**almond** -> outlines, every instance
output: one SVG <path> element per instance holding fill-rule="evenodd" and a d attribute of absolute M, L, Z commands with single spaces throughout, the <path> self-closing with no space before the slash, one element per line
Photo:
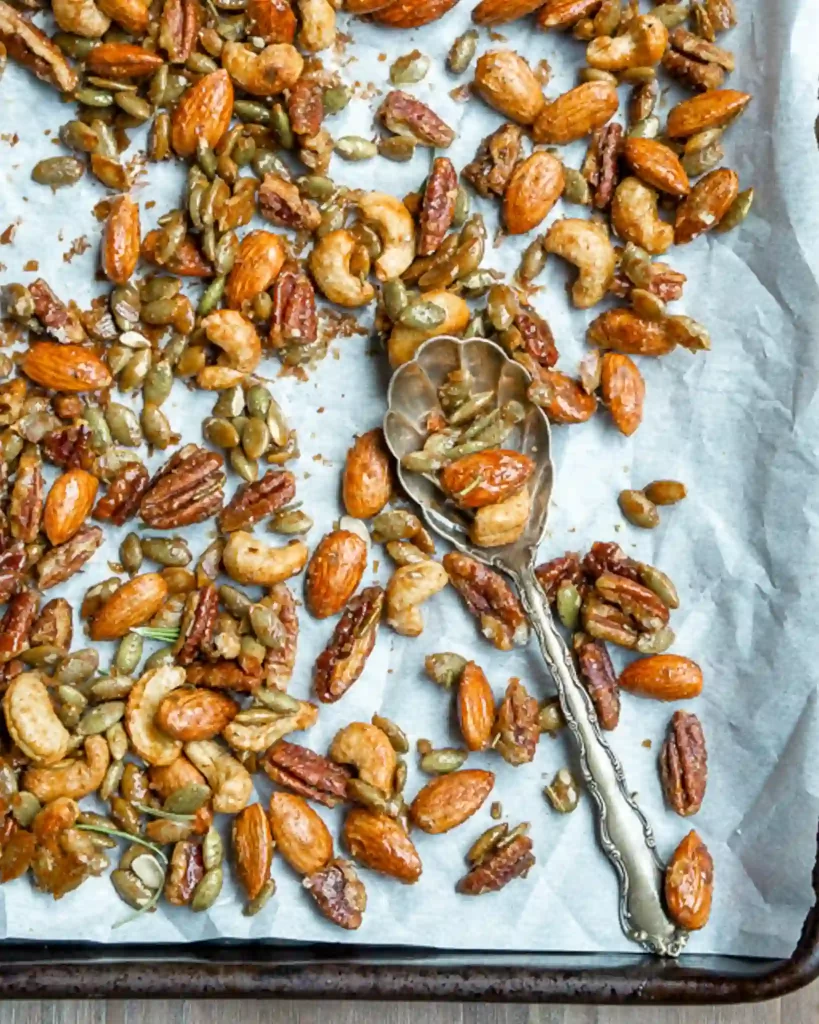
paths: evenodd
<path fill-rule="evenodd" d="M 392 481 L 389 455 L 384 443 L 383 434 L 379 427 L 357 437 L 347 454 L 342 483 L 343 499 L 347 513 L 355 518 L 366 519 L 376 516 L 388 503 L 392 490 Z"/>
<path fill-rule="evenodd" d="M 601 390 L 603 401 L 607 406 L 614 422 L 620 432 L 627 436 L 633 434 L 642 421 L 645 392 L 645 383 L 636 364 L 626 355 L 607 351 L 602 359 Z"/>
<path fill-rule="evenodd" d="M 141 37 L 146 33 L 149 21 L 149 9 L 150 5 L 143 0 L 97 0 L 97 6 L 110 18 L 132 36 Z"/>
<path fill-rule="evenodd" d="M 527 62 L 512 50 L 496 51 L 484 53 L 477 62 L 474 83 L 474 88 L 486 103 L 505 116 L 518 123 L 526 125 L 532 124 L 544 108 L 545 101 L 540 83 Z"/>
<path fill-rule="evenodd" d="M 477 769 L 466 769 L 439 776 L 431 781 L 417 794 L 410 807 L 410 817 L 414 824 L 423 831 L 430 834 L 440 834 L 455 828 L 474 814 L 484 802 L 493 788 L 495 775 L 491 772 Z"/>
<path fill-rule="evenodd" d="M 689 930 L 698 930 L 705 926 L 709 918 L 712 900 L 714 867 L 712 857 L 696 831 L 692 830 L 684 838 L 674 852 L 666 870 L 664 888 L 667 907 L 673 920 L 682 927 Z"/>
<path fill-rule="evenodd" d="M 263 807 L 259 802 L 248 806 L 238 813 L 232 822 L 232 845 L 236 872 L 249 900 L 255 899 L 269 878 L 275 848 L 269 822 Z"/>
<path fill-rule="evenodd" d="M 540 8 L 546 0 L 482 0 L 472 12 L 472 20 L 478 25 L 495 25 L 513 21 L 527 16 Z"/>
<path fill-rule="evenodd" d="M 479 508 L 504 501 L 523 486 L 534 472 L 534 461 L 524 454 L 514 450 L 492 449 L 465 456 L 446 465 L 440 475 L 440 482 L 444 490 L 464 508 Z"/>
<path fill-rule="evenodd" d="M 271 796 L 269 808 L 269 820 L 273 839 L 281 855 L 294 870 L 308 876 L 321 869 L 333 856 L 332 838 L 323 820 L 307 803 L 302 797 L 286 792 L 276 792 Z"/>
<path fill-rule="evenodd" d="M 249 302 L 261 292 L 265 292 L 275 281 L 285 261 L 285 248 L 281 238 L 272 232 L 261 230 L 251 232 L 243 238 L 227 281 L 225 292 L 228 306 L 233 309 L 240 310 L 245 302 Z"/>
<path fill-rule="evenodd" d="M 342 609 L 358 587 L 366 567 L 367 557 L 367 544 L 357 534 L 344 530 L 335 530 L 325 536 L 315 550 L 308 565 L 305 591 L 308 608 L 316 618 L 325 618 L 335 614 Z"/>
<path fill-rule="evenodd" d="M 238 704 L 227 695 L 213 690 L 199 689 L 184 689 L 175 691 L 167 696 L 160 705 L 154 719 L 157 726 L 173 738 L 186 742 L 191 741 L 210 739 L 220 734 L 240 710 Z"/>
<path fill-rule="evenodd" d="M 591 418 L 597 408 L 597 398 L 585 390 L 581 383 L 562 372 L 552 369 L 540 369 L 537 381 L 529 388 L 529 396 L 546 414 L 551 422 L 562 424 L 572 424 L 584 422 Z"/>
<path fill-rule="evenodd" d="M 167 585 L 162 576 L 156 573 L 147 573 L 135 577 L 119 588 L 94 616 L 89 627 L 90 638 L 97 641 L 117 639 L 125 635 L 132 629 L 144 624 L 159 610 L 167 595 Z"/>
<path fill-rule="evenodd" d="M 587 16 L 600 6 L 600 0 L 547 0 L 540 10 L 537 19 L 537 26 L 542 29 L 562 29 L 573 25 L 582 18 Z"/>
<path fill-rule="evenodd" d="M 140 225 L 138 204 L 127 195 L 120 195 L 111 202 L 103 233 L 100 254 L 101 268 L 106 277 L 114 284 L 123 285 L 128 282 L 136 267 L 140 253 Z"/>
<path fill-rule="evenodd" d="M 630 692 L 642 696 L 669 701 L 690 699 L 700 694 L 703 682 L 701 668 L 693 661 L 682 656 L 665 654 L 651 656 L 633 661 L 622 672 L 619 679 L 619 685 Z"/>
<path fill-rule="evenodd" d="M 616 113 L 618 106 L 618 96 L 614 86 L 606 82 L 592 81 L 580 85 L 563 94 L 546 106 L 534 123 L 533 130 L 535 142 L 557 145 L 563 145 L 581 139 L 606 123 Z"/>
<path fill-rule="evenodd" d="M 161 56 L 140 46 L 121 42 L 119 43 L 103 43 L 94 47 L 86 60 L 87 70 L 93 74 L 113 79 L 143 77 L 153 74 L 164 62 Z"/>
<path fill-rule="evenodd" d="M 297 26 L 296 18 L 289 0 L 248 0 L 246 11 L 248 22 L 248 35 L 262 38 L 266 44 L 293 43 Z"/>
<path fill-rule="evenodd" d="M 214 270 L 201 254 L 194 241 L 190 236 L 186 236 L 174 253 L 164 266 L 170 272 L 179 276 L 198 277 L 210 277 L 214 275 Z M 141 256 L 148 262 L 156 264 L 156 253 L 161 237 L 161 232 L 158 228 L 147 233 L 142 242 Z"/>
<path fill-rule="evenodd" d="M 180 157 L 190 157 L 195 154 L 198 139 L 202 138 L 210 147 L 214 147 L 228 128 L 232 116 L 234 97 L 233 85 L 227 71 L 221 69 L 205 76 L 187 89 L 180 98 L 171 118 L 171 143 L 174 150 Z"/>
<path fill-rule="evenodd" d="M 735 90 L 725 89 L 723 90 L 710 90 L 683 101 L 675 106 L 668 115 L 666 130 L 670 138 L 686 138 L 705 130 L 722 127 L 741 113 L 752 99 L 750 94 Z"/>
<path fill-rule="evenodd" d="M 402 826 L 394 819 L 384 814 L 374 813 L 362 808 L 354 808 L 348 813 L 344 826 L 344 840 L 352 856 L 366 867 L 409 884 L 416 882 L 422 873 L 421 860 L 411 839 Z"/>
<path fill-rule="evenodd" d="M 98 479 L 82 469 L 73 469 L 63 474 L 56 479 L 50 490 L 45 503 L 43 526 L 45 533 L 52 545 L 57 546 L 71 539 L 78 531 L 91 511 L 94 503 L 98 487 Z"/>
<path fill-rule="evenodd" d="M 703 233 L 717 226 L 726 214 L 739 193 L 739 179 L 735 172 L 727 168 L 718 168 L 708 173 L 696 183 L 690 193 L 677 208 L 674 229 L 674 242 L 679 245 L 689 242 Z"/>
<path fill-rule="evenodd" d="M 562 162 L 554 155 L 545 151 L 537 151 L 516 167 L 504 196 L 503 215 L 507 232 L 512 235 L 525 234 L 541 223 L 551 210 L 562 193 L 565 179 Z"/>
<path fill-rule="evenodd" d="M 587 340 L 596 347 L 634 355 L 659 356 L 667 354 L 675 348 L 675 343 L 661 321 L 647 319 L 626 308 L 620 308 L 607 311 L 596 318 L 589 326 L 587 333 Z"/>
<path fill-rule="evenodd" d="M 459 683 L 457 698 L 458 717 L 461 731 L 467 747 L 470 751 L 478 751 L 486 749 L 490 742 L 495 718 L 495 703 L 491 688 L 482 669 L 475 662 L 469 661 L 463 669 Z"/>
<path fill-rule="evenodd" d="M 384 25 L 394 28 L 414 28 L 426 25 L 439 19 L 457 4 L 458 0 L 398 0 L 384 9 L 379 9 L 374 15 L 374 20 Z"/>
<path fill-rule="evenodd" d="M 112 381 L 111 375 L 105 364 L 90 350 L 78 345 L 49 342 L 36 342 L 30 346 L 21 363 L 21 371 L 38 385 L 55 390 L 75 393 L 99 390 L 109 387 Z"/>
<path fill-rule="evenodd" d="M 688 177 L 677 155 L 667 146 L 655 139 L 630 137 L 625 140 L 623 153 L 626 160 L 640 179 L 654 188 L 675 196 L 686 196 L 691 188 Z"/>

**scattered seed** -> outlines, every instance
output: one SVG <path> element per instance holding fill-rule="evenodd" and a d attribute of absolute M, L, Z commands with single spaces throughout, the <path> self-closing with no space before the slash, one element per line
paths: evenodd
<path fill-rule="evenodd" d="M 350 89 L 342 85 L 329 88 L 323 94 L 323 104 L 325 112 L 330 115 L 337 114 L 347 107 L 351 99 L 352 94 Z"/>
<path fill-rule="evenodd" d="M 389 75 L 391 84 L 400 85 L 416 84 L 422 81 L 428 73 L 431 63 L 430 58 L 416 49 L 411 52 L 396 59 L 391 66 Z"/>
<path fill-rule="evenodd" d="M 420 769 L 429 774 L 446 774 L 461 768 L 468 756 L 466 751 L 454 748 L 442 748 L 436 750 L 432 750 L 422 756 L 420 762 Z"/>
<path fill-rule="evenodd" d="M 121 701 L 111 701 L 99 705 L 88 711 L 82 718 L 77 727 L 78 734 L 84 736 L 96 735 L 107 731 L 112 725 L 121 720 L 125 712 L 125 703 Z"/>
<path fill-rule="evenodd" d="M 407 162 L 413 158 L 417 145 L 417 141 L 407 136 L 395 135 L 378 139 L 377 150 L 380 155 L 395 162 Z"/>
<path fill-rule="evenodd" d="M 206 834 L 202 844 L 203 861 L 206 871 L 210 871 L 220 866 L 224 858 L 224 846 L 219 832 L 215 829 L 211 827 Z"/>
<path fill-rule="evenodd" d="M 475 57 L 479 35 L 477 30 L 471 29 L 455 39 L 448 53 L 446 64 L 449 71 L 457 75 L 463 74 L 468 68 Z"/>
<path fill-rule="evenodd" d="M 440 306 L 433 302 L 420 300 L 408 305 L 399 316 L 399 321 L 403 326 L 418 330 L 431 330 L 441 325 L 446 319 L 446 311 Z"/>
<path fill-rule="evenodd" d="M 159 537 L 143 537 L 141 543 L 142 549 L 146 557 L 164 566 L 187 566 L 192 561 L 192 556 L 186 541 L 180 537 L 167 538 Z"/>
<path fill-rule="evenodd" d="M 744 221 L 748 215 L 753 204 L 754 198 L 754 189 L 751 188 L 739 193 L 720 222 L 717 226 L 717 231 L 722 232 L 726 232 L 731 230 L 736 227 Z"/>
<path fill-rule="evenodd" d="M 625 518 L 633 525 L 645 529 L 652 529 L 657 527 L 660 522 L 659 514 L 654 503 L 650 501 L 642 491 L 636 490 L 623 490 L 618 497 L 618 502 Z"/>
<path fill-rule="evenodd" d="M 335 151 L 346 160 L 355 162 L 369 160 L 378 154 L 378 147 L 374 142 L 359 136 L 342 136 L 335 141 Z"/>
<path fill-rule="evenodd" d="M 246 906 L 243 911 L 243 916 L 252 917 L 259 913 L 264 907 L 276 891 L 276 884 L 275 880 L 271 878 L 266 881 L 257 895 Z"/>
<path fill-rule="evenodd" d="M 575 810 L 579 801 L 579 791 L 573 775 L 568 769 L 562 768 L 555 775 L 550 785 L 544 787 L 544 794 L 554 809 L 560 813 L 569 813 Z"/>
<path fill-rule="evenodd" d="M 308 514 L 301 510 L 297 509 L 291 511 L 281 510 L 273 515 L 267 526 L 271 531 L 285 535 L 294 535 L 305 534 L 312 528 L 314 521 Z"/>
<path fill-rule="evenodd" d="M 432 681 L 447 689 L 457 684 L 468 660 L 455 653 L 446 652 L 429 655 L 425 658 L 425 667 L 427 674 Z"/>
<path fill-rule="evenodd" d="M 504 823 L 491 827 L 482 833 L 469 849 L 466 856 L 467 861 L 473 865 L 478 865 L 494 850 L 500 840 L 508 834 L 508 825 Z"/>
<path fill-rule="evenodd" d="M 638 569 L 640 581 L 657 595 L 669 609 L 675 609 L 679 607 L 679 595 L 673 582 L 665 573 L 653 566 L 641 563 Z"/>
<path fill-rule="evenodd" d="M 393 749 L 398 753 L 407 753 L 409 750 L 409 743 L 406 735 L 400 727 L 391 720 L 376 713 L 372 717 L 371 722 L 387 736 Z"/>
<path fill-rule="evenodd" d="M 575 584 L 568 580 L 563 580 L 558 588 L 556 596 L 556 606 L 559 619 L 566 629 L 573 632 L 577 627 L 579 621 L 582 599 L 579 591 Z"/>
<path fill-rule="evenodd" d="M 566 722 L 562 712 L 558 698 L 555 697 L 548 700 L 541 706 L 539 714 L 539 727 L 541 733 L 546 733 L 553 734 L 557 732 L 565 726 Z"/>
<path fill-rule="evenodd" d="M 129 633 L 120 641 L 114 661 L 114 666 L 119 675 L 128 676 L 134 673 L 142 658 L 143 646 L 143 638 L 136 633 Z"/>
<path fill-rule="evenodd" d="M 162 809 L 170 814 L 183 815 L 195 815 L 207 802 L 211 796 L 211 789 L 204 784 L 190 783 L 175 790 L 166 798 Z"/>
<path fill-rule="evenodd" d="M 31 177 L 38 184 L 50 186 L 54 189 L 74 185 L 82 176 L 85 170 L 85 164 L 80 160 L 74 157 L 61 157 L 45 158 L 36 164 L 32 170 Z"/>

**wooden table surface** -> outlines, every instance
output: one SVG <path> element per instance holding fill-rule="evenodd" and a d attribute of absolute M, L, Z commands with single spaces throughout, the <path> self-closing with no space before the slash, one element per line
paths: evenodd
<path fill-rule="evenodd" d="M 583 1008 L 421 1003 L 408 1003 L 275 1001 L 235 1001 L 223 1000 L 182 1002 L 154 1001 L 120 1001 L 6 1002 L 0 1006 L 0 1024 L 295 1024 L 300 1021 L 318 1024 L 409 1024 L 418 1020 L 428 1024 L 741 1024 L 816 1024 L 819 1019 L 819 986 L 818 982 L 810 988 L 781 1000 L 748 1007 L 642 1009 L 624 1008 Z"/>

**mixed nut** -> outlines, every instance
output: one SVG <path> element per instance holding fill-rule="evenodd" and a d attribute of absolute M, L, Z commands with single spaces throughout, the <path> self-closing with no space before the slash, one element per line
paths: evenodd
<path fill-rule="evenodd" d="M 681 297 L 686 276 L 656 258 L 710 230 L 729 230 L 747 217 L 754 196 L 722 162 L 721 136 L 752 98 L 723 84 L 735 58 L 715 39 L 736 22 L 733 0 L 661 4 L 648 13 L 620 0 L 481 0 L 446 61 L 452 76 L 474 69 L 472 92 L 504 118 L 460 174 L 445 154 L 457 133 L 407 89 L 427 76 L 431 59 L 416 49 L 395 57 L 376 117 L 381 138 L 332 137 L 326 122 L 350 103 L 354 92 L 321 56 L 340 44 L 335 0 L 260 0 L 214 5 L 193 0 L 51 0 L 58 32 L 49 37 L 19 8 L 0 0 L 0 49 L 77 105 L 58 137 L 69 154 L 43 159 L 31 172 L 35 182 L 55 189 L 72 186 L 88 171 L 117 195 L 106 201 L 99 265 L 110 292 L 86 311 L 63 299 L 42 279 L 5 288 L 5 325 L 28 346 L 0 367 L 0 600 L 7 604 L 0 631 L 0 678 L 6 734 L 0 766 L 0 883 L 31 872 L 36 886 L 58 898 L 105 870 L 118 840 L 128 842 L 110 878 L 119 896 L 141 914 L 165 900 L 205 912 L 222 892 L 225 852 L 213 816 L 231 814 L 231 859 L 253 915 L 276 893 L 271 871 L 276 848 L 327 918 L 345 929 L 360 927 L 367 897 L 352 861 L 410 885 L 423 871 L 411 829 L 437 835 L 461 825 L 489 800 L 495 773 L 467 765 L 471 753 L 495 751 L 512 767 L 533 761 L 540 736 L 563 725 L 555 700 L 540 704 L 513 678 L 499 702 L 480 665 L 452 652 L 426 656 L 428 676 L 454 694 L 463 749 L 419 744 L 419 768 L 433 777 L 411 800 L 404 798 L 409 740 L 398 725 L 380 717 L 342 727 L 325 755 L 285 738 L 316 723 L 322 704 L 340 701 L 362 675 L 383 622 L 403 637 L 423 634 L 424 603 L 452 584 L 494 648 L 505 652 L 529 639 L 524 609 L 502 576 L 458 551 L 436 558 L 434 543 L 417 516 L 396 504 L 391 460 L 377 428 L 354 438 L 341 479 L 345 517 L 316 543 L 307 544 L 314 520 L 296 499 L 297 436 L 261 375 L 262 360 L 275 354 L 288 372 L 304 375 L 355 321 L 319 303 L 319 296 L 349 312 L 372 306 L 391 366 L 401 366 L 434 334 L 492 337 L 531 374 L 529 396 L 557 425 L 587 422 L 602 402 L 618 431 L 630 437 L 641 424 L 646 388 L 635 358 L 711 347 L 705 327 L 666 308 Z M 680 604 L 674 585 L 658 568 L 630 559 L 616 544 L 595 543 L 584 559 L 572 551 L 539 567 L 538 578 L 572 639 L 577 665 L 602 730 L 619 724 L 621 691 L 674 702 L 699 695 L 703 674 L 692 660 L 671 653 L 670 612 Z M 507 444 L 525 411 L 453 372 L 439 391 L 442 415 L 403 468 L 427 475 L 466 523 L 474 545 L 490 548 L 518 540 L 529 523 L 533 460 Z M 614 295 L 626 303 L 600 313 L 588 327 L 589 352 L 574 377 L 556 368 L 559 354 L 550 326 L 532 307 L 533 284 L 551 254 L 576 267 L 570 301 L 585 310 Z M 480 30 L 532 15 L 539 31 L 566 30 L 588 45 L 578 84 L 561 95 L 544 96 L 546 73 L 507 48 L 480 51 Z M 686 817 L 700 810 L 706 783 L 706 743 L 697 716 L 677 710 L 662 749 L 659 772 L 670 808 Z M 474 895 L 498 890 L 536 863 L 527 825 L 492 827 L 473 844 L 458 892 Z M 186 161 L 185 195 L 143 237 L 127 132 L 150 122 L 149 161 Z M 710 910 L 714 864 L 693 831 L 673 855 L 666 877 L 667 910 L 683 928 L 702 928 Z M 427 179 L 409 196 L 337 186 L 330 175 L 331 158 L 407 160 L 419 146 L 435 150 Z M 471 211 L 470 192 L 498 201 L 505 234 L 522 236 L 539 228 L 560 198 L 591 213 L 559 218 L 531 242 L 512 281 L 482 266 L 488 237 L 482 216 Z M 88 566 L 108 531 L 135 521 L 109 577 L 92 583 L 78 611 L 93 642 L 118 644 L 104 672 L 97 647 L 73 649 L 72 609 L 63 597 L 41 597 Z M 317 705 L 286 693 L 297 660 L 300 608 L 289 582 L 304 571 L 306 612 L 337 621 L 312 671 Z M 412 29 L 441 19 L 458 0 L 346 0 L 346 10 L 390 29 Z M 199 444 L 182 445 L 164 408 L 176 380 L 216 395 Z M 629 522 L 657 526 L 658 508 L 685 497 L 682 483 L 657 481 L 618 499 Z M 544 792 L 555 811 L 572 812 L 582 791 L 568 768 L 561 768 Z M 659 121 L 660 67 L 694 92 Z M 343 860 L 312 803 L 346 806 Z M 396 567 L 386 586 L 364 582 L 372 543 L 383 545 Z M 195 561 L 183 530 L 210 520 L 219 535 Z M 589 138 L 581 168 L 566 165 L 559 147 Z M 643 655 L 616 676 L 606 644 Z M 260 772 L 277 786 L 267 807 L 250 801 Z M 152 477 L 139 454 L 143 446 L 169 455 Z M 615 122 L 621 83 L 631 89 L 624 126 Z M 240 232 L 257 212 L 273 229 Z M 108 813 L 81 809 L 78 801 L 94 796 Z M 142 660 L 144 638 L 167 645 Z M 262 522 L 286 543 L 253 533 Z M 242 481 L 228 500 L 229 469 Z M 196 302 L 183 283 L 202 283 Z"/>

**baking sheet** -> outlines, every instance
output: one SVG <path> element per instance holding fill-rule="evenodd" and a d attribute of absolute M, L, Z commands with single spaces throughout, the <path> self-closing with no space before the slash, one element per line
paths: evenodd
<path fill-rule="evenodd" d="M 819 264 L 819 162 L 813 128 L 816 115 L 815 11 L 810 0 L 769 3 L 741 4 L 741 25 L 724 39 L 739 61 L 728 85 L 754 93 L 754 102 L 727 135 L 727 163 L 758 191 L 752 213 L 740 230 L 670 250 L 669 261 L 689 276 L 684 300 L 674 308 L 704 321 L 713 336 L 713 351 L 640 363 L 648 385 L 645 422 L 630 440 L 618 435 L 603 413 L 587 424 L 553 430 L 557 480 L 544 558 L 603 539 L 617 539 L 629 553 L 660 566 L 676 580 L 683 606 L 671 619 L 678 638 L 674 651 L 696 658 L 705 672 L 703 696 L 672 707 L 624 695 L 621 723 L 610 739 L 653 826 L 664 857 L 692 825 L 702 834 L 716 862 L 716 891 L 711 923 L 687 947 L 693 952 L 772 956 L 790 954 L 811 901 L 810 880 L 819 810 L 816 599 L 819 541 L 817 497 Z M 475 900 L 455 895 L 466 849 L 490 822 L 488 806 L 447 836 L 413 835 L 425 868 L 419 884 L 408 888 L 362 869 L 369 901 L 361 930 L 349 935 L 324 921 L 280 857 L 273 861 L 278 894 L 256 918 L 242 917 L 243 896 L 229 877 L 215 907 L 204 916 L 169 907 L 115 929 L 128 912 L 105 878 L 91 880 L 56 905 L 24 880 L 0 888 L 0 935 L 14 939 L 173 942 L 232 937 L 516 950 L 633 951 L 619 930 L 615 875 L 595 844 L 590 800 L 566 817 L 550 812 L 540 791 L 558 768 L 575 761 L 568 737 L 543 738 L 534 763 L 515 769 L 491 755 L 470 755 L 469 765 L 496 771 L 495 791 L 510 825 L 529 820 L 537 863 L 527 879 Z M 54 137 L 72 109 L 11 62 L 0 87 L 0 229 L 19 221 L 12 245 L 0 246 L 0 283 L 44 277 L 61 296 L 85 304 L 103 289 L 94 279 L 100 229 L 90 210 L 105 192 L 91 177 L 56 195 L 29 180 L 31 165 L 62 150 Z M 449 649 L 479 660 L 499 697 L 509 677 L 519 675 L 539 700 L 554 691 L 535 648 L 502 655 L 481 639 L 456 594 L 444 591 L 426 607 L 426 630 L 419 640 L 402 639 L 384 627 L 362 678 L 338 704 L 322 708 L 318 725 L 293 739 L 323 752 L 339 726 L 379 711 L 435 745 L 457 744 L 446 695 L 423 676 L 424 654 Z M 278 362 L 264 362 L 276 397 L 299 432 L 298 496 L 316 519 L 313 544 L 339 515 L 339 472 L 353 435 L 381 422 L 388 371 L 385 358 L 366 337 L 338 341 L 307 382 L 278 377 Z M 500 118 L 476 101 L 463 105 L 447 94 L 469 76 L 454 81 L 442 68 L 450 41 L 468 26 L 472 2 L 463 2 L 442 21 L 422 31 L 398 33 L 352 22 L 355 43 L 339 56 L 345 80 L 387 91 L 390 60 L 417 47 L 434 58 L 428 79 L 408 90 L 434 106 L 460 135 L 449 154 L 460 169 Z M 663 806 L 655 760 L 675 706 L 696 710 L 703 723 L 709 750 L 709 784 L 703 809 L 688 823 Z M 551 98 L 573 85 L 583 46 L 565 35 L 535 33 L 528 21 L 481 35 L 479 51 L 504 45 L 552 66 Z M 584 327 L 595 314 L 571 310 L 564 291 L 568 270 L 551 259 L 534 305 L 551 321 L 561 354 L 560 368 L 572 373 L 585 352 Z M 616 493 L 659 477 L 685 480 L 690 497 L 649 534 L 621 522 Z M 430 156 L 421 148 L 411 164 L 334 162 L 332 173 L 339 183 L 403 193 L 419 186 Z M 138 189 L 144 230 L 180 200 L 183 167 L 151 164 Z M 299 657 L 290 693 L 310 697 L 312 663 L 334 626 L 302 613 Z M 200 441 L 200 423 L 215 399 L 177 385 L 165 408 L 185 441 Z M 107 544 L 63 592 L 78 604 L 86 587 L 107 576 L 125 529 L 107 531 Z M 371 104 L 359 98 L 329 126 L 334 135 L 371 133 Z M 486 263 L 512 273 L 525 240 L 489 251 Z M 214 527 L 185 531 L 195 555 L 212 539 Z M 338 841 L 344 809 L 319 810 Z M 407 793 L 413 795 L 424 781 L 410 754 Z M 495 206 L 477 199 L 492 234 L 497 223 Z M 377 547 L 378 577 L 385 580 L 388 559 Z M 579 166 L 583 144 L 567 152 L 567 163 Z M 266 802 L 272 786 L 262 777 L 256 792 Z M 85 253 L 70 255 L 78 238 L 92 243 Z M 550 219 L 579 209 L 557 206 Z M 129 156 L 145 143 L 137 134 Z"/>

